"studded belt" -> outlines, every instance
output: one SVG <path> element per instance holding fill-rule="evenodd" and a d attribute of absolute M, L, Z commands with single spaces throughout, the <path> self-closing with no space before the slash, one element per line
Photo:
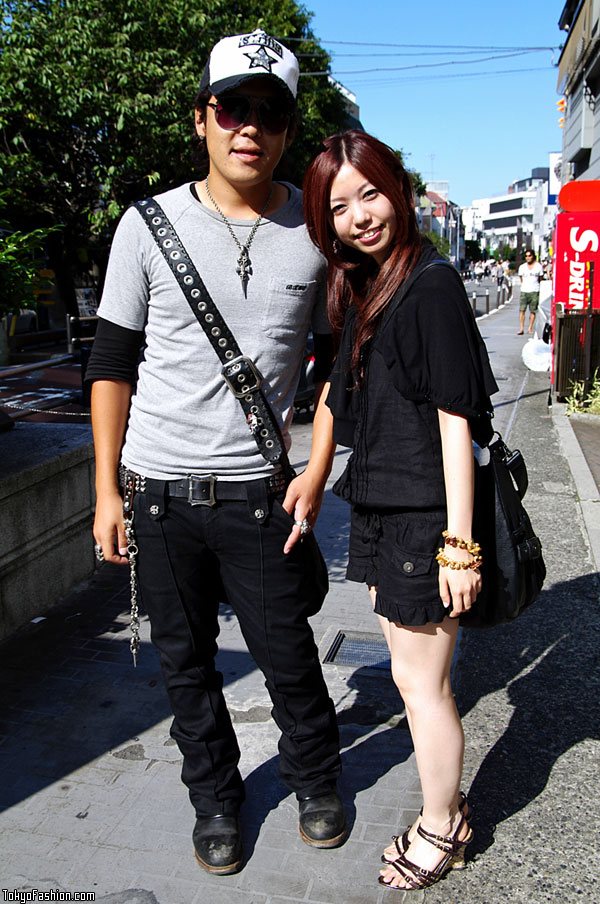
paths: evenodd
<path fill-rule="evenodd" d="M 282 471 L 253 481 L 228 481 L 218 478 L 214 475 L 196 475 L 190 474 L 177 480 L 166 481 L 144 477 L 122 466 L 119 469 L 119 483 L 125 490 L 125 505 L 130 505 L 129 497 L 135 492 L 141 493 L 150 492 L 171 497 L 186 499 L 191 506 L 200 505 L 213 506 L 220 501 L 239 501 L 248 499 L 248 484 L 265 483 L 267 495 L 274 495 L 285 491 L 289 482 Z"/>

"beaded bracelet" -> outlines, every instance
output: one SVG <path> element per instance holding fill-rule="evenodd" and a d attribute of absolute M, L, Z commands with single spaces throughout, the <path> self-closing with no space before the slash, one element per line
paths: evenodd
<path fill-rule="evenodd" d="M 482 565 L 483 560 L 480 555 L 475 555 L 471 561 L 467 562 L 461 562 L 451 559 L 447 556 L 442 548 L 440 548 L 436 557 L 436 559 L 442 567 L 448 567 L 453 570 L 465 570 L 469 569 L 476 570 Z"/>
<path fill-rule="evenodd" d="M 467 551 L 477 557 L 481 552 L 481 548 L 479 544 L 471 538 L 469 539 L 464 539 L 452 534 L 446 529 L 442 533 L 446 544 L 454 548 L 459 548 Z"/>

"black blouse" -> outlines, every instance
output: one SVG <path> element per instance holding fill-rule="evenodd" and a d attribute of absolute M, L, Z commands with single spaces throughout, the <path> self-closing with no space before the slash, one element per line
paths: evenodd
<path fill-rule="evenodd" d="M 474 439 L 483 445 L 490 439 L 491 431 L 488 413 L 492 410 L 490 396 L 497 391 L 488 356 L 458 272 L 445 261 L 432 265 L 439 257 L 434 247 L 427 243 L 414 270 L 390 302 L 386 317 L 370 344 L 363 383 L 356 389 L 349 367 L 356 312 L 352 307 L 347 314 L 327 402 L 334 416 L 334 439 L 354 450 L 343 476 L 334 490 L 348 501 L 374 508 L 393 509 L 425 509 L 445 507 L 445 495 L 438 408 L 468 417 Z"/>

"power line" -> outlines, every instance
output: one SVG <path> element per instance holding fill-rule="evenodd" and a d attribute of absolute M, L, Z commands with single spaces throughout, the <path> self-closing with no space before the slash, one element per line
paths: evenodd
<path fill-rule="evenodd" d="M 400 67 L 376 67 L 367 69 L 353 70 L 336 70 L 331 72 L 332 75 L 337 76 L 357 75 L 378 72 L 393 72 L 431 68 L 437 68 L 445 66 L 457 65 L 461 62 L 468 65 L 474 65 L 485 62 L 525 55 L 534 51 L 518 51 L 518 52 L 494 55 L 473 60 L 454 61 L 456 60 L 427 63 L 414 64 Z M 323 71 L 303 73 L 306 75 L 315 76 L 325 75 L 330 73 Z"/>
<path fill-rule="evenodd" d="M 393 51 L 379 53 L 375 52 L 341 53 L 334 50 L 309 53 L 300 53 L 294 54 L 298 57 L 308 57 L 328 54 L 336 59 L 347 58 L 355 58 L 406 57 L 423 57 L 423 51 L 414 52 L 406 51 L 397 52 Z M 544 51 L 554 51 L 559 48 L 488 48 L 484 50 L 467 50 L 463 51 L 451 50 L 440 50 L 429 53 L 428 56 L 467 56 L 476 55 L 483 52 L 492 52 L 498 50 L 514 53 L 530 53 Z"/>
<path fill-rule="evenodd" d="M 564 45 L 549 46 L 507 46 L 485 45 L 439 44 L 417 44 L 413 43 L 405 44 L 393 43 L 371 42 L 339 41 L 333 40 L 285 37 L 278 39 L 284 42 L 303 42 L 311 40 L 321 44 L 334 45 L 372 47 L 385 47 L 419 49 L 436 49 L 440 51 L 465 50 L 477 52 L 510 51 L 537 51 L 548 50 L 553 51 L 562 49 Z"/>
<path fill-rule="evenodd" d="M 356 58 L 404 57 L 423 57 L 423 52 L 413 52 L 355 53 L 339 53 L 335 51 L 330 52 L 323 50 L 306 53 L 295 53 L 296 57 L 301 58 L 312 58 L 320 56 L 330 56 L 336 59 Z M 484 51 L 479 50 L 461 51 L 453 51 L 441 50 L 428 56 L 433 56 L 437 55 L 448 56 L 452 55 L 459 56 L 467 56 L 479 54 Z M 559 48 L 513 48 L 512 50 L 517 53 L 529 53 L 549 50 L 553 51 Z M 495 50 L 501 48 L 490 48 L 490 51 Z"/>
<path fill-rule="evenodd" d="M 543 72 L 556 71 L 554 66 L 510 69 L 505 69 L 479 73 L 475 72 L 465 73 L 450 73 L 443 76 L 444 81 L 452 79 L 462 79 L 475 78 L 482 79 L 514 74 L 537 72 Z M 386 85 L 386 86 L 402 84 L 409 82 L 420 81 L 440 81 L 440 75 L 407 75 L 399 78 L 391 78 L 367 79 L 358 83 L 360 88 Z"/>

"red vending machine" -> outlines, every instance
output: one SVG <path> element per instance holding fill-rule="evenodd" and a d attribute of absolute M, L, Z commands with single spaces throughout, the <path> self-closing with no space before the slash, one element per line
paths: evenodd
<path fill-rule="evenodd" d="M 588 385 L 596 368 L 600 367 L 600 181 L 573 181 L 563 186 L 559 195 L 559 205 L 563 212 L 557 215 L 554 240 L 553 298 L 551 312 L 554 341 L 552 379 L 553 388 L 559 398 L 569 395 L 573 382 L 580 381 Z"/>

